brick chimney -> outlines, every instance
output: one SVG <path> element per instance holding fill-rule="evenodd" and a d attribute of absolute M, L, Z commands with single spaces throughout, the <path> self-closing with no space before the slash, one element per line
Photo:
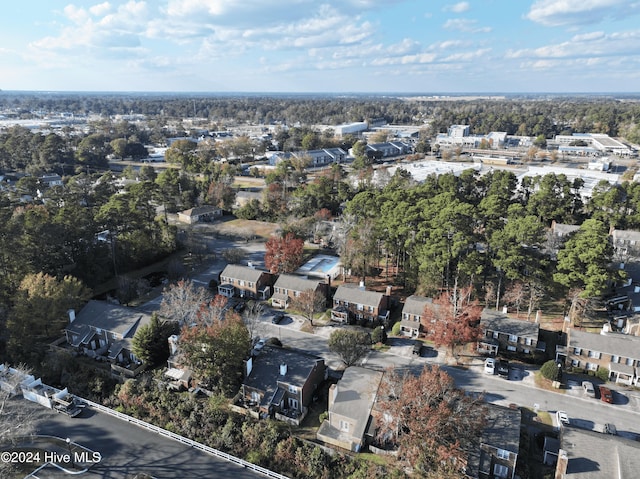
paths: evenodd
<path fill-rule="evenodd" d="M 568 465 L 568 456 L 566 450 L 560 449 L 558 453 L 558 457 L 555 474 L 555 479 L 565 479 Z"/>

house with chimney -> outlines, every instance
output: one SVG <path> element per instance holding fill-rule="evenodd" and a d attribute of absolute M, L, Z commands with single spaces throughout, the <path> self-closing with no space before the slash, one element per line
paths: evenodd
<path fill-rule="evenodd" d="M 237 296 L 243 298 L 265 300 L 271 296 L 274 277 L 271 273 L 248 266 L 228 264 L 220 274 L 218 289 L 218 293 L 223 296 L 230 298 Z"/>
<path fill-rule="evenodd" d="M 271 298 L 273 308 L 287 309 L 291 303 L 303 293 L 307 291 L 312 291 L 315 293 L 319 293 L 326 298 L 328 293 L 328 284 L 320 280 L 310 279 L 290 274 L 280 274 L 274 284 L 273 289 L 273 294 Z"/>
<path fill-rule="evenodd" d="M 467 477 L 476 479 L 508 478 L 512 479 L 515 475 L 520 443 L 521 411 L 516 408 L 509 408 L 493 404 L 487 404 L 486 424 L 481 436 L 479 447 L 471 452 L 468 457 L 466 471 Z"/>
<path fill-rule="evenodd" d="M 145 365 L 133 352 L 132 341 L 135 334 L 141 327 L 149 323 L 151 319 L 150 315 L 135 309 L 102 301 L 91 300 L 76 314 L 75 310 L 69 310 L 69 323 L 65 329 L 65 336 L 68 344 L 79 353 L 103 361 L 110 361 L 113 374 L 122 377 L 133 377 L 143 370 Z"/>
<path fill-rule="evenodd" d="M 636 478 L 640 469 L 640 442 L 624 437 L 585 430 L 574 427 L 563 427 L 560 434 L 560 446 L 555 474 L 555 479 L 597 479 L 604 478 L 629 479 Z"/>
<path fill-rule="evenodd" d="M 372 414 L 381 381 L 384 373 L 357 366 L 351 366 L 345 370 L 341 379 L 330 387 L 328 395 L 328 415 L 316 433 L 317 440 L 351 451 L 359 452 L 373 436 L 374 422 Z"/>
<path fill-rule="evenodd" d="M 479 354 L 495 355 L 499 354 L 532 356 L 545 351 L 546 347 L 545 343 L 539 340 L 540 327 L 538 322 L 510 317 L 507 313 L 485 308 L 482 312 L 480 326 L 482 330 L 482 337 L 478 342 L 478 350 Z"/>
<path fill-rule="evenodd" d="M 411 295 L 405 300 L 401 315 L 401 326 L 400 330 L 403 335 L 415 338 L 418 337 L 423 330 L 422 324 L 424 320 L 426 305 L 433 305 L 432 298 L 429 298 L 417 295 Z"/>
<path fill-rule="evenodd" d="M 297 425 L 303 420 L 320 384 L 326 379 L 327 369 L 323 358 L 292 350 L 270 345 L 266 345 L 258 355 L 251 356 L 246 362 L 246 369 L 240 392 L 244 407 L 260 417 L 269 417 Z"/>
<path fill-rule="evenodd" d="M 390 304 L 391 286 L 387 287 L 385 293 L 366 290 L 364 284 L 360 282 L 360 285 L 350 284 L 343 284 L 338 287 L 333 297 L 333 308 L 331 312 L 331 321 L 350 324 L 355 322 L 366 323 L 388 323 L 390 312 Z"/>
<path fill-rule="evenodd" d="M 557 356 L 559 360 L 565 360 L 567 365 L 593 372 L 603 369 L 607 370 L 609 380 L 628 385 L 638 385 L 640 381 L 640 336 L 633 336 L 620 333 L 603 331 L 599 334 L 585 332 L 570 328 L 567 332 L 567 348 L 557 348 Z"/>

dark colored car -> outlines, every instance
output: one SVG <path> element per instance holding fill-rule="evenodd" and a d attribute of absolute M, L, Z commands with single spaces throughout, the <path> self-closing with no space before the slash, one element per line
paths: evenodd
<path fill-rule="evenodd" d="M 273 324 L 279 324 L 285 317 L 284 313 L 280 312 L 278 312 L 273 316 L 272 321 Z"/>
<path fill-rule="evenodd" d="M 413 354 L 416 355 L 421 356 L 421 355 L 423 344 L 421 341 L 415 341 L 414 345 L 413 346 Z"/>
<path fill-rule="evenodd" d="M 509 374 L 509 369 L 510 369 L 508 361 L 502 360 L 497 363 L 497 365 L 496 370 L 498 375 L 505 378 L 508 378 Z"/>
<path fill-rule="evenodd" d="M 604 386 L 599 386 L 600 393 L 601 397 L 601 400 L 607 403 L 613 403 L 613 397 L 612 393 L 610 389 Z"/>
<path fill-rule="evenodd" d="M 239 302 L 233 306 L 234 311 L 240 313 L 244 311 L 246 306 L 244 302 Z"/>

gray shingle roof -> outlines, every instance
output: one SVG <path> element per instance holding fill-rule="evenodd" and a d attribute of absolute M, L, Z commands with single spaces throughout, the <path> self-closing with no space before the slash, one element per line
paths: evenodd
<path fill-rule="evenodd" d="M 569 341 L 568 346 L 573 348 L 577 347 L 583 349 L 640 360 L 640 337 L 616 333 L 598 334 L 579 331 L 574 329 L 569 329 Z"/>
<path fill-rule="evenodd" d="M 310 289 L 315 291 L 318 287 L 321 282 L 320 281 L 307 279 L 302 277 L 288 274 L 280 274 L 274 285 L 274 288 L 281 288 L 293 291 L 298 291 L 302 292 Z"/>
<path fill-rule="evenodd" d="M 352 284 L 343 284 L 338 287 L 334 296 L 334 300 L 341 301 L 369 306 L 378 307 L 380 304 L 384 295 L 383 293 L 363 290 L 358 287 L 358 285 Z"/>
<path fill-rule="evenodd" d="M 278 387 L 278 381 L 299 387 L 303 386 L 314 369 L 317 363 L 321 363 L 324 368 L 324 359 L 289 349 L 266 345 L 253 362 L 251 373 L 244 379 L 243 384 L 264 392 L 263 404 L 268 404 Z M 283 377 L 280 373 L 280 364 L 287 364 L 286 373 Z"/>
<path fill-rule="evenodd" d="M 383 372 L 368 369 L 356 366 L 351 366 L 346 369 L 342 377 L 337 384 L 337 393 L 331 411 L 336 414 L 353 419 L 355 425 L 354 430 L 351 434 L 355 437 L 362 438 L 368 423 L 372 408 L 376 398 L 379 386 L 383 376 Z"/>
<path fill-rule="evenodd" d="M 495 331 L 506 334 L 514 335 L 525 338 L 531 338 L 537 340 L 539 335 L 539 324 L 534 322 L 511 318 L 505 314 L 500 312 L 488 309 L 483 309 L 481 317 L 481 327 L 486 331 Z"/>
<path fill-rule="evenodd" d="M 130 308 L 101 301 L 91 300 L 86 305 L 76 316 L 75 320 L 67 326 L 67 330 L 72 332 L 79 333 L 83 331 L 89 326 L 121 335 L 127 335 L 124 337 L 133 337 L 137 329 L 151 320 L 150 316 L 140 311 Z"/>
<path fill-rule="evenodd" d="M 235 279 L 243 280 L 252 282 L 257 283 L 260 278 L 262 274 L 266 273 L 266 271 L 256 269 L 246 266 L 232 264 L 228 264 L 221 273 L 221 277 L 229 277 Z"/>
<path fill-rule="evenodd" d="M 638 477 L 638 470 L 640 470 L 640 443 L 629 439 L 570 427 L 563 428 L 561 440 L 561 448 L 567 453 L 568 459 L 567 473 L 564 477 L 568 479 L 600 479 L 605 477 L 623 479 L 634 479 Z"/>
<path fill-rule="evenodd" d="M 424 309 L 427 304 L 432 304 L 432 298 L 429 298 L 417 295 L 412 295 L 407 297 L 404 304 L 402 312 L 404 314 L 418 315 L 421 316 L 424 314 Z"/>

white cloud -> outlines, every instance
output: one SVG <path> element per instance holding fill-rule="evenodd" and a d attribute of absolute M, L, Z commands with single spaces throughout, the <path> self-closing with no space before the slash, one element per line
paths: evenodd
<path fill-rule="evenodd" d="M 456 13 L 462 13 L 467 11 L 471 8 L 469 2 L 463 1 L 464 2 L 459 2 L 455 4 L 447 5 L 442 9 L 445 11 L 450 11 Z"/>
<path fill-rule="evenodd" d="M 533 49 L 509 50 L 505 56 L 510 59 L 538 59 L 535 61 L 558 59 L 569 60 L 573 59 L 596 58 L 637 57 L 637 53 L 640 49 L 640 30 L 624 32 L 616 32 L 609 34 L 601 32 L 593 32 L 589 34 L 576 35 L 569 41 L 548 45 Z"/>
<path fill-rule="evenodd" d="M 526 17 L 534 22 L 549 26 L 581 25 L 599 23 L 605 19 L 612 18 L 616 19 L 623 18 L 640 13 L 640 2 L 631 2 L 627 0 L 537 0 L 532 6 Z"/>
<path fill-rule="evenodd" d="M 478 20 L 456 18 L 454 19 L 449 19 L 443 24 L 443 28 L 449 30 L 456 30 L 464 32 L 473 33 L 486 33 L 491 31 L 491 27 L 476 27 L 477 21 Z"/>

